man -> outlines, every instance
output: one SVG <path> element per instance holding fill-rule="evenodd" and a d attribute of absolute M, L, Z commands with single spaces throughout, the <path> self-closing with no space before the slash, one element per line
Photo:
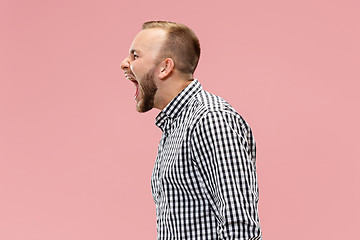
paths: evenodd
<path fill-rule="evenodd" d="M 198 80 L 192 78 L 197 66 L 200 54 L 199 40 L 191 29 L 182 24 L 163 21 L 152 21 L 143 24 L 143 29 L 134 39 L 127 57 L 120 64 L 125 73 L 125 77 L 134 83 L 136 88 L 135 97 L 137 111 L 145 112 L 155 108 L 161 110 L 156 119 L 156 125 L 163 131 L 151 180 L 152 193 L 156 206 L 158 240 L 168 239 L 187 240 L 224 239 L 228 240 L 249 239 L 262 239 L 257 209 L 258 197 L 258 188 L 255 163 L 255 144 L 251 130 L 245 121 L 225 100 L 203 90 Z"/>

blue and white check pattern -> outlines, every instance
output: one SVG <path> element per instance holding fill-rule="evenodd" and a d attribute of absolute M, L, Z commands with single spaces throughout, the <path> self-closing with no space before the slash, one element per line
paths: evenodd
<path fill-rule="evenodd" d="M 243 118 L 223 99 L 203 90 L 201 84 L 195 79 L 159 113 L 156 119 L 156 124 L 163 132 L 158 148 L 158 152 L 151 180 L 152 193 L 156 206 L 158 240 L 237 240 L 262 239 L 257 208 L 258 200 L 258 187 L 255 162 L 256 154 L 255 142 L 250 128 Z"/>

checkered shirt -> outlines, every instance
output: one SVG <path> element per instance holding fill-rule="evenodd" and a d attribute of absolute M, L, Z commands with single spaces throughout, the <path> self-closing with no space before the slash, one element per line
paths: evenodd
<path fill-rule="evenodd" d="M 255 162 L 256 152 L 255 142 L 250 128 L 243 118 L 222 98 L 204 91 L 196 78 L 162 110 L 156 118 L 156 124 L 163 132 L 158 148 L 158 153 L 151 179 L 151 188 L 156 208 L 158 240 L 237 240 L 262 239 L 257 208 L 258 200 L 258 187 Z"/>

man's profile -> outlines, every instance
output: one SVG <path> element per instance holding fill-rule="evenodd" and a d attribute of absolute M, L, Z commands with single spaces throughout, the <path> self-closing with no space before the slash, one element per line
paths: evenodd
<path fill-rule="evenodd" d="M 151 187 L 156 209 L 158 240 L 168 239 L 187 240 L 223 239 L 229 240 L 262 239 L 257 208 L 258 200 L 258 187 L 255 162 L 256 156 L 255 142 L 250 128 L 243 118 L 223 99 L 203 90 L 199 80 L 192 78 L 200 57 L 200 45 L 197 37 L 192 30 L 182 24 L 164 21 L 145 22 L 142 29 L 133 40 L 128 56 L 122 61 L 121 66 L 125 73 L 125 77 L 136 85 L 135 99 L 137 112 L 146 112 L 154 108 L 161 110 L 156 119 L 156 124 L 163 132 L 158 148 L 158 152 L 151 180 Z"/>

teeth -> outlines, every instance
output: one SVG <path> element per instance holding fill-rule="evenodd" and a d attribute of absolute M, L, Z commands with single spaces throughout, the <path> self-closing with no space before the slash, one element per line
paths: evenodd
<path fill-rule="evenodd" d="M 135 80 L 136 81 L 134 77 L 132 75 L 126 74 L 125 73 L 125 77 L 129 80 L 134 81 Z"/>

